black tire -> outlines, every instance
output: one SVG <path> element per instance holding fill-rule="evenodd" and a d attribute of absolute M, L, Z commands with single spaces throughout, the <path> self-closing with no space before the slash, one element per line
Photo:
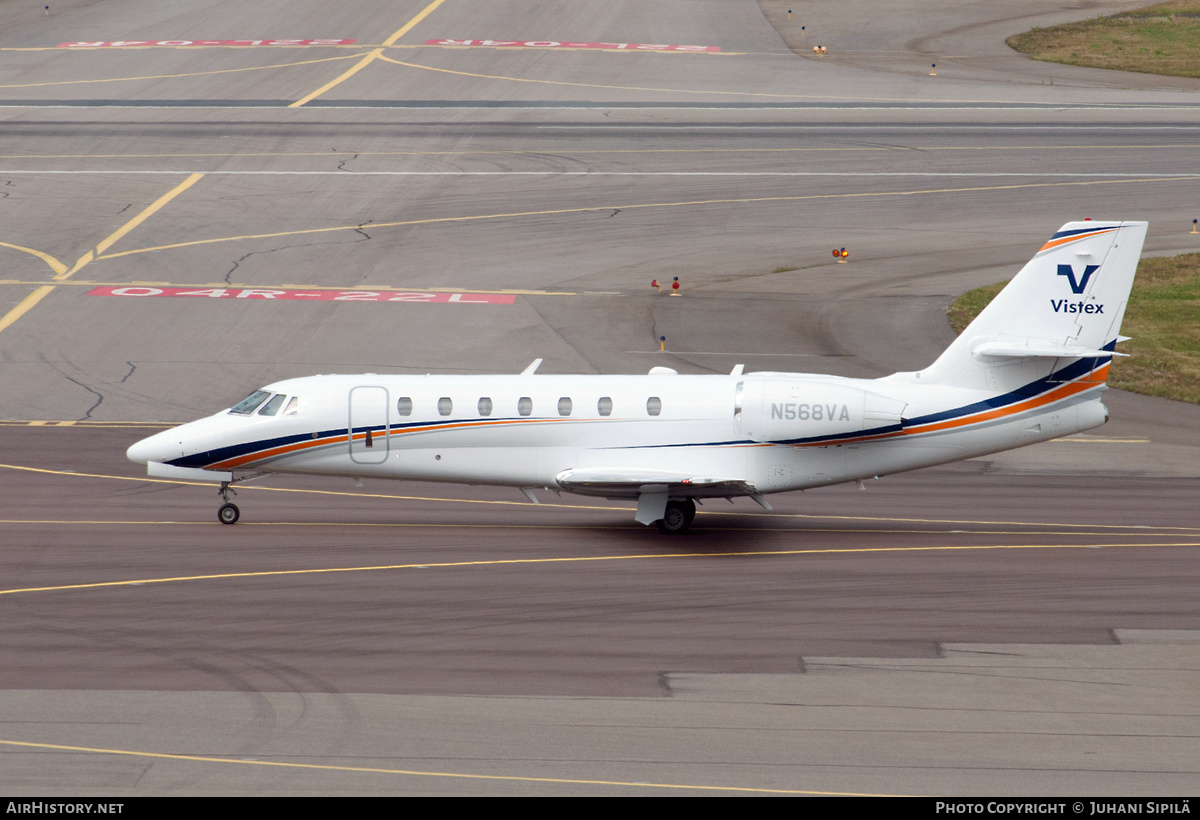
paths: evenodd
<path fill-rule="evenodd" d="M 236 524 L 240 517 L 240 510 L 235 504 L 229 503 L 225 503 L 218 509 L 218 519 L 222 524 L 229 525 Z"/>
<path fill-rule="evenodd" d="M 687 532 L 695 515 L 695 505 L 691 499 L 669 501 L 664 512 L 664 517 L 656 522 L 657 526 L 661 533 L 671 535 L 683 534 Z"/>
<path fill-rule="evenodd" d="M 694 500 L 689 498 L 681 501 L 684 506 L 687 517 L 687 524 L 690 529 L 690 527 L 696 515 L 696 505 Z"/>

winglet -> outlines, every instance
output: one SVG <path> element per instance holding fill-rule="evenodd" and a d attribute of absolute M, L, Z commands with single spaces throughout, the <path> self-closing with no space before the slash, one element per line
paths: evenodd
<path fill-rule="evenodd" d="M 533 375 L 542 363 L 544 359 L 540 358 L 537 358 L 522 371 L 520 375 Z"/>

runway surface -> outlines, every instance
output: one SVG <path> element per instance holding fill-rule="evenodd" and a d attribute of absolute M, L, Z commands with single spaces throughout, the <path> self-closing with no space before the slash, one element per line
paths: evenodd
<path fill-rule="evenodd" d="M 864 24 L 866 3 L 816 3 L 790 22 L 783 3 L 444 3 L 424 4 L 64 4 L 52 14 L 0 11 L 0 209 L 0 368 L 4 548 L 0 556 L 0 782 L 10 794 L 638 794 L 642 793 L 1191 794 L 1196 787 L 1200 446 L 1198 408 L 1110 391 L 1111 423 L 1082 437 L 854 487 L 774 497 L 772 514 L 749 503 L 705 503 L 690 537 L 670 540 L 633 522 L 630 506 L 545 494 L 539 507 L 512 490 L 336 480 L 277 479 L 241 490 L 242 524 L 217 525 L 213 488 L 147 479 L 123 449 L 154 430 L 210 413 L 277 379 L 323 372 L 517 372 L 538 356 L 544 372 L 793 370 L 868 377 L 926 366 L 952 338 L 943 311 L 959 292 L 1011 276 L 1063 221 L 1084 217 L 1150 220 L 1149 255 L 1200 250 L 1190 225 L 1200 184 L 1197 82 L 1033 63 L 1002 45 L 1010 33 L 1122 7 L 905 3 Z M 660 297 L 648 284 L 679 276 L 682 298 Z M 833 265 L 829 249 L 846 246 L 850 264 Z"/>

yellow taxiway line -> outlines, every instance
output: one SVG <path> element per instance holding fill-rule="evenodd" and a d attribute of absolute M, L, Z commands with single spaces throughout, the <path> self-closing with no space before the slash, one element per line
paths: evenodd
<path fill-rule="evenodd" d="M 254 578 L 285 577 L 391 571 L 591 563 L 658 560 L 779 557 L 822 555 L 846 555 L 949 552 L 982 552 L 998 550 L 1064 550 L 1122 548 L 1152 549 L 1200 547 L 1200 541 L 1149 543 L 1108 542 L 1079 544 L 1005 544 L 921 546 L 811 548 L 784 550 L 759 550 L 708 552 L 664 552 L 644 554 L 496 559 L 340 567 L 325 567 L 282 570 L 249 571 L 178 576 L 153 577 L 5 589 L 0 589 L 0 596 L 44 592 L 97 589 L 160 584 Z M 462 528 L 461 523 L 435 525 L 413 524 L 404 526 Z M 475 525 L 475 527 L 496 528 L 492 525 Z"/>
<path fill-rule="evenodd" d="M 54 282 L 62 282 L 99 257 L 109 248 L 205 175 L 195 172 L 172 189 L 160 197 L 86 253 L 69 269 L 55 258 L 37 250 L 7 243 L 0 243 L 0 245 L 29 253 L 43 260 L 55 271 Z M 52 284 L 39 287 L 0 319 L 0 332 L 9 327 L 54 290 L 56 286 Z"/>
<path fill-rule="evenodd" d="M 734 204 L 754 204 L 772 202 L 794 202 L 816 200 L 897 197 L 1080 186 L 1188 181 L 1195 182 L 1195 177 L 1147 177 L 1095 180 L 1018 183 L 999 185 L 889 191 L 878 191 L 759 197 L 749 197 L 606 205 L 459 216 L 452 216 L 374 223 L 369 226 L 372 230 L 419 225 L 521 218 L 535 216 L 594 213 L 621 210 L 659 209 Z M 97 259 L 111 259 L 129 255 L 218 243 L 254 239 L 266 239 L 334 232 L 359 230 L 364 226 L 356 224 L 256 234 L 217 237 L 143 248 L 102 255 Z"/>
<path fill-rule="evenodd" d="M 205 175 L 201 173 L 193 173 L 172 189 L 160 197 L 82 256 L 71 269 L 58 274 L 53 278 L 59 281 L 67 279 L 91 262 L 103 255 L 105 251 L 161 209 L 176 197 L 200 180 Z"/>
<path fill-rule="evenodd" d="M 12 84 L 0 84 L 0 89 L 10 89 L 107 83 L 170 79 L 255 71 L 296 66 L 351 59 L 359 55 L 342 55 L 342 56 L 322 58 L 281 64 L 224 69 L 216 69 L 207 71 L 170 74 L 91 79 Z"/>
<path fill-rule="evenodd" d="M 1125 531 L 1126 536 L 1200 533 L 1200 527 L 1158 526 L 1131 524 L 1113 524 L 945 519 L 916 518 L 888 516 L 860 516 L 794 513 L 705 510 L 701 513 L 706 516 L 752 516 L 757 518 L 932 525 L 1010 527 L 1048 527 L 1079 530 L 1076 535 L 1092 535 L 1087 530 Z M 372 493 L 246 485 L 239 486 L 239 490 L 285 493 L 295 493 L 354 498 L 503 506 L 532 506 L 526 501 L 411 496 L 386 493 Z M 49 475 L 202 487 L 211 488 L 215 482 L 210 483 L 184 480 L 88 473 L 0 463 L 2 469 Z M 626 511 L 633 508 L 628 506 L 542 502 L 539 507 L 568 510 Z M 161 524 L 161 521 L 113 522 L 114 523 Z M 82 522 L 43 521 L 41 523 L 86 523 Z M 432 523 L 412 526 L 438 526 Z M 20 423 L 37 425 L 36 421 Z M 134 424 L 130 422 L 118 422 L 123 425 Z M 381 526 L 401 526 L 390 524 Z"/>
<path fill-rule="evenodd" d="M 260 766 L 309 770 L 380 774 L 416 777 L 449 778 L 490 781 L 621 787 L 735 793 L 825 796 L 860 796 L 893 797 L 901 795 L 893 795 L 773 788 L 665 783 L 650 781 L 621 781 L 506 775 L 490 775 L 455 772 L 426 771 L 357 766 L 288 762 L 225 757 L 159 753 L 132 750 L 1 740 L 0 745 L 41 750 L 126 756 L 167 761 L 185 761 L 250 766 Z"/>
<path fill-rule="evenodd" d="M 288 108 L 297 108 L 301 107 L 349 79 L 377 59 L 383 57 L 384 47 L 394 45 L 398 39 L 407 33 L 441 5 L 445 0 L 434 0 L 385 41 L 383 46 L 375 49 L 365 55 L 352 67 L 334 79 L 289 105 Z"/>
<path fill-rule="evenodd" d="M 54 286 L 41 286 L 36 289 L 0 319 L 0 332 L 11 325 L 32 308 L 46 296 L 54 290 Z"/>

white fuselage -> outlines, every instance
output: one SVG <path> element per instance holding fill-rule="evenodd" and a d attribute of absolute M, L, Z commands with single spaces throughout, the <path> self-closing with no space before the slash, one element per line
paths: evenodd
<path fill-rule="evenodd" d="M 1088 429 L 1102 423 L 1108 414 L 1098 399 L 1102 384 L 1094 381 L 1049 384 L 1035 407 L 1023 396 L 994 408 L 976 406 L 996 396 L 986 391 L 918 384 L 909 373 L 873 381 L 781 372 L 723 376 L 659 374 L 641 376 L 551 375 L 450 376 L 332 375 L 293 379 L 266 386 L 262 392 L 298 399 L 292 414 L 220 413 L 148 438 L 129 450 L 133 460 L 228 473 L 303 473 L 552 488 L 612 497 L 637 497 L 643 486 L 658 480 L 672 484 L 671 497 L 727 497 L 802 489 L 902 471 L 1007 449 Z"/>

